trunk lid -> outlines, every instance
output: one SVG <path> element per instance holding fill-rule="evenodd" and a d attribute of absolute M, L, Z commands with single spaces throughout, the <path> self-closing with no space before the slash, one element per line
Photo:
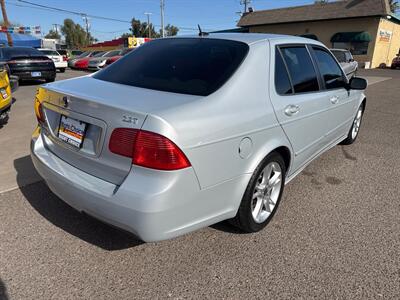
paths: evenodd
<path fill-rule="evenodd" d="M 148 114 L 186 102 L 192 97 L 144 89 L 107 82 L 95 79 L 89 76 L 52 83 L 42 87 L 39 91 L 37 97 L 41 100 L 46 122 L 43 127 L 44 141 L 48 149 L 65 161 L 79 169 L 102 179 L 118 185 L 122 183 L 132 166 L 132 159 L 111 153 L 108 146 L 112 131 L 116 128 L 133 128 L 140 129 L 144 123 Z M 73 146 L 59 138 L 60 121 L 62 116 L 82 122 L 86 125 L 83 142 L 80 148 Z"/>

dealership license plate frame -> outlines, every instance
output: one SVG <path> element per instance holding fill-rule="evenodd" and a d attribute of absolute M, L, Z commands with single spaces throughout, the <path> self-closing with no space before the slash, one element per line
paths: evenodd
<path fill-rule="evenodd" d="M 83 144 L 86 132 L 87 127 L 87 123 L 61 114 L 58 130 L 58 138 L 67 144 L 77 149 L 81 148 Z"/>

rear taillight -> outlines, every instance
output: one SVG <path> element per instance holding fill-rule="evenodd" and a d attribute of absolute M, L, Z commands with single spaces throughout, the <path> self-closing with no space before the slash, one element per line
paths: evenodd
<path fill-rule="evenodd" d="M 39 123 L 44 123 L 45 121 L 43 109 L 42 104 L 39 100 L 38 98 L 35 98 L 34 108 L 37 119 Z"/>
<path fill-rule="evenodd" d="M 164 136 L 151 132 L 142 130 L 125 128 L 117 128 L 112 133 L 109 144 L 110 151 L 117 154 L 132 158 L 132 163 L 139 166 L 155 169 L 168 171 L 182 169 L 191 166 L 191 165 L 183 152 L 174 143 Z"/>
<path fill-rule="evenodd" d="M 65 55 L 61 56 L 63 57 L 63 61 L 68 61 L 68 57 Z"/>

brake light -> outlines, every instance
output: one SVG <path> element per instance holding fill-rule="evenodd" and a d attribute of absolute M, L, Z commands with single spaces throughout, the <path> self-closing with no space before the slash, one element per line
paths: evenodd
<path fill-rule="evenodd" d="M 44 123 L 45 121 L 43 109 L 42 104 L 39 100 L 38 98 L 35 98 L 34 108 L 37 119 L 39 123 Z"/>
<path fill-rule="evenodd" d="M 159 134 L 147 131 L 127 128 L 117 128 L 112 133 L 109 144 L 110 151 L 116 154 L 132 158 L 132 163 L 136 165 L 153 169 L 164 170 L 168 171 L 181 169 L 192 166 L 180 148 L 167 138 Z"/>

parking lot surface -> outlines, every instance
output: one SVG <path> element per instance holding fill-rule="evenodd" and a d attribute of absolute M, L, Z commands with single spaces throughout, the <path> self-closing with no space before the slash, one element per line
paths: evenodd
<path fill-rule="evenodd" d="M 169 298 L 174 299 L 201 298 L 264 299 L 268 297 L 284 299 L 400 299 L 400 200 L 399 189 L 400 167 L 400 70 L 362 70 L 359 75 L 367 77 L 372 85 L 367 90 L 367 108 L 359 138 L 353 146 L 337 146 L 309 165 L 304 172 L 287 185 L 283 200 L 274 218 L 262 232 L 255 234 L 241 234 L 224 222 L 169 241 L 144 244 L 125 232 L 112 228 L 75 211 L 52 194 L 33 169 L 28 153 L 30 135 L 36 123 L 32 106 L 36 85 L 22 85 L 15 95 L 16 100 L 9 124 L 0 130 L 0 299 L 116 299 Z M 58 75 L 58 79 L 84 75 L 78 72 L 69 71 Z"/>

